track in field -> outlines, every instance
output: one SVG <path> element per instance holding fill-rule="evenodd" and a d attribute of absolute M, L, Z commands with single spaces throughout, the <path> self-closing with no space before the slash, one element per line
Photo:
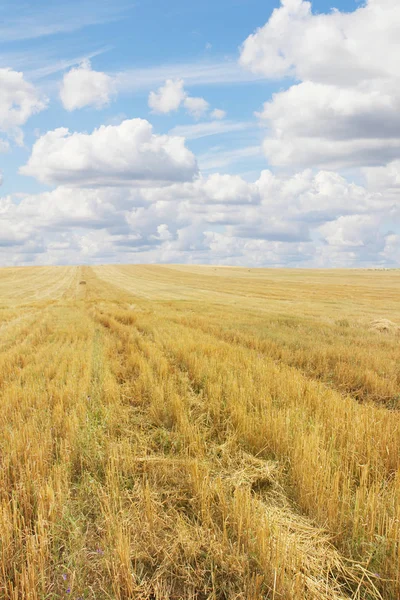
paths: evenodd
<path fill-rule="evenodd" d="M 217 267 L 143 266 L 21 268 L 0 270 L 0 550 L 0 597 L 8 600 L 73 598 L 224 599 L 394 599 L 400 594 L 400 432 L 397 409 L 400 396 L 398 308 L 399 272 L 279 271 Z M 388 318 L 394 327 L 384 334 L 371 327 L 372 320 Z"/>

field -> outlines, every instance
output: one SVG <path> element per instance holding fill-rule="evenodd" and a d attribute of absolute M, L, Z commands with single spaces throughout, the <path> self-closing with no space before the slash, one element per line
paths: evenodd
<path fill-rule="evenodd" d="M 213 600 L 396 599 L 400 597 L 400 360 L 400 271 L 340 271 L 262 270 L 219 267 L 170 266 L 40 267 L 0 269 L 0 598 L 5 600 L 84 599 Z"/>

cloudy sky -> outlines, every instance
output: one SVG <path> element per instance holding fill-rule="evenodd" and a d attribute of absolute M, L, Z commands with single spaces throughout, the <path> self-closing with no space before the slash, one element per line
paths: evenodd
<path fill-rule="evenodd" d="M 112 0 L 70 0 L 61 3 L 48 0 L 3 0 L 0 9 L 0 264 L 203 263 L 260 266 L 331 267 L 400 266 L 400 0 L 312 0 Z"/>

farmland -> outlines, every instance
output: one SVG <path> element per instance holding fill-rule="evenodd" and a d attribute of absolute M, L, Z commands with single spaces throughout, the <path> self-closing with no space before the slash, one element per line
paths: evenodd
<path fill-rule="evenodd" d="M 79 599 L 193 599 L 394 600 L 400 596 L 400 338 L 400 271 L 302 271 L 192 266 L 11 267 L 0 271 L 0 598 L 7 600 Z"/>

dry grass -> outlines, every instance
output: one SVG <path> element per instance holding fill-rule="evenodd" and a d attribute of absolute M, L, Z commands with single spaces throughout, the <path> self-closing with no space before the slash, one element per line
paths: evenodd
<path fill-rule="evenodd" d="M 382 318 L 400 324 L 400 272 L 313 272 L 193 267 L 122 267 L 5 269 L 0 272 L 0 398 L 0 597 L 6 600 L 75 598 L 164 600 L 181 599 L 396 600 L 400 594 L 400 513 L 399 340 L 396 325 L 382 329 Z"/>
<path fill-rule="evenodd" d="M 371 324 L 371 329 L 384 333 L 399 333 L 400 331 L 400 327 L 388 319 L 375 319 Z"/>

